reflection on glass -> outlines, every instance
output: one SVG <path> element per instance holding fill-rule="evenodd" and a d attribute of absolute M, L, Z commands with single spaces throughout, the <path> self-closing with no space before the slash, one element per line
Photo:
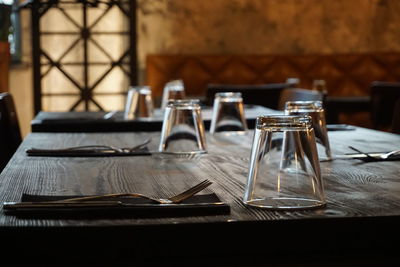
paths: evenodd
<path fill-rule="evenodd" d="M 184 86 L 182 80 L 175 80 L 167 83 L 164 88 L 161 106 L 161 109 L 165 109 L 167 104 L 171 100 L 180 100 L 185 98 Z"/>
<path fill-rule="evenodd" d="M 210 129 L 211 134 L 219 133 L 236 134 L 241 134 L 245 133 L 247 129 L 247 125 L 244 113 L 243 100 L 241 94 L 242 93 L 225 92 L 221 93 L 216 93 L 214 103 L 213 112 Z"/>
<path fill-rule="evenodd" d="M 205 128 L 202 118 L 200 105 L 199 104 L 199 100 L 173 100 L 168 103 L 165 111 L 159 148 L 159 152 L 186 153 L 202 153 L 206 152 Z"/>
<path fill-rule="evenodd" d="M 311 126 L 311 118 L 308 116 L 296 116 L 279 115 L 275 116 L 262 116 L 257 118 L 255 133 L 253 141 L 250 161 L 249 172 L 243 200 L 245 204 L 255 207 L 271 209 L 302 209 L 320 207 L 325 205 L 325 199 L 323 185 L 317 153 L 313 128 Z"/>
<path fill-rule="evenodd" d="M 128 91 L 127 97 L 124 114 L 124 118 L 127 119 L 148 118 L 152 117 L 153 113 L 153 104 L 150 87 L 146 86 L 132 86 Z"/>
<path fill-rule="evenodd" d="M 318 154 L 321 159 L 325 159 L 323 156 L 325 154 L 327 158 L 326 159 L 330 159 L 332 157 L 326 125 L 325 114 L 321 101 L 290 101 L 286 102 L 285 109 L 285 114 L 290 115 L 306 115 L 311 116 L 312 120 L 312 126 L 314 129 L 315 135 L 317 142 Z"/>

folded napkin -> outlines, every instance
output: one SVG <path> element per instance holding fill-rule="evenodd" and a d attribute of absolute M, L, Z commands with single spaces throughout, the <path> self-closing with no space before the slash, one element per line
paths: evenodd
<path fill-rule="evenodd" d="M 131 151 L 119 151 L 111 149 L 74 149 L 70 150 L 64 149 L 41 149 L 33 148 L 26 150 L 28 156 L 63 157 L 93 157 L 116 156 L 146 156 L 152 154 L 147 147 Z"/>
<path fill-rule="evenodd" d="M 10 215 L 27 218 L 66 219 L 84 219 L 115 218 L 168 217 L 197 216 L 227 214 L 231 213 L 229 205 L 221 201 L 217 195 L 214 193 L 203 195 L 196 195 L 178 204 L 158 204 L 153 201 L 142 198 L 123 197 L 117 198 L 112 198 L 112 201 L 119 201 L 122 205 L 103 205 L 101 204 L 97 206 L 85 205 L 78 207 L 61 206 L 57 207 L 19 207 L 15 208 L 12 203 L 4 203 L 3 207 L 5 214 Z M 23 194 L 21 202 L 33 202 L 54 201 L 70 198 L 81 197 L 79 196 L 51 196 Z M 105 200 L 99 201 L 102 204 Z M 94 200 L 89 203 L 94 203 Z"/>

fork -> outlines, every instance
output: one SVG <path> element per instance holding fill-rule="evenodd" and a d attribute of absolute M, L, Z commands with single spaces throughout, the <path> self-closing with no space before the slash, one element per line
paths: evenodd
<path fill-rule="evenodd" d="M 132 147 L 126 147 L 120 148 L 112 146 L 104 145 L 91 145 L 81 146 L 69 147 L 57 149 L 45 149 L 33 148 L 29 149 L 29 152 L 76 152 L 81 151 L 85 152 L 85 150 L 92 149 L 96 151 L 111 151 L 119 153 L 129 153 L 142 148 L 151 142 L 151 138 L 148 138 L 142 143 Z"/>
<path fill-rule="evenodd" d="M 184 200 L 189 198 L 212 184 L 212 182 L 206 179 L 200 183 L 178 194 L 166 199 L 162 198 L 154 198 L 138 193 L 123 193 L 109 194 L 93 196 L 81 197 L 76 198 L 72 198 L 56 201 L 51 201 L 54 203 L 69 203 L 82 202 L 90 200 L 103 199 L 119 197 L 138 197 L 148 199 L 156 202 L 160 204 L 173 204 L 182 202 Z"/>
<path fill-rule="evenodd" d="M 367 153 L 363 152 L 358 149 L 355 148 L 351 146 L 349 146 L 349 148 L 361 154 L 365 155 L 368 159 L 375 160 L 383 159 L 383 160 L 387 159 L 391 156 L 400 153 L 400 150 L 394 150 L 384 154 L 376 155 L 378 156 L 373 156 Z"/>
<path fill-rule="evenodd" d="M 386 153 L 375 157 L 379 157 L 381 159 L 386 159 L 393 155 L 396 155 L 400 153 L 400 150 L 395 150 L 391 151 L 387 153 Z"/>

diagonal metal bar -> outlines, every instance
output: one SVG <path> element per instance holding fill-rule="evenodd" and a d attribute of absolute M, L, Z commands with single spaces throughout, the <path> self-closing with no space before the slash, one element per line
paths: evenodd
<path fill-rule="evenodd" d="M 50 71 L 52 70 L 53 66 L 52 64 L 46 71 L 45 73 L 42 73 L 41 78 L 42 79 L 46 76 L 47 76 Z"/>
<path fill-rule="evenodd" d="M 114 60 L 111 56 L 104 48 L 99 45 L 97 41 L 90 37 L 89 36 L 89 41 L 90 41 L 105 55 L 106 55 L 107 58 L 112 61 Z"/>
<path fill-rule="evenodd" d="M 81 40 L 79 36 L 64 52 L 59 58 L 58 60 L 59 62 L 74 48 L 79 42 Z"/>
<path fill-rule="evenodd" d="M 118 66 L 128 78 L 130 77 L 130 73 L 123 68 L 122 65 L 123 64 L 119 64 Z"/>
<path fill-rule="evenodd" d="M 104 110 L 102 106 L 95 100 L 93 99 L 95 98 L 91 97 L 90 100 L 92 103 L 96 105 L 99 109 L 103 111 Z"/>
<path fill-rule="evenodd" d="M 54 6 L 55 6 L 59 3 L 58 2 L 57 0 L 51 0 L 46 3 L 42 3 L 38 4 L 41 5 L 38 11 L 39 11 L 38 14 L 39 19 L 44 15 L 46 14 L 48 10 Z"/>
<path fill-rule="evenodd" d="M 80 98 L 81 99 L 77 99 L 79 100 L 73 105 L 71 107 L 69 110 L 70 111 L 74 111 L 79 104 L 84 100 Z"/>
<path fill-rule="evenodd" d="M 122 4 L 121 2 L 123 1 L 115 1 L 111 0 L 111 2 L 113 2 L 121 11 L 123 13 L 127 16 L 125 17 L 129 17 L 131 14 L 123 8 Z M 133 0 L 131 1 L 135 1 L 137 0 Z"/>
<path fill-rule="evenodd" d="M 117 60 L 119 61 L 113 62 L 113 63 L 109 69 L 95 82 L 91 88 L 87 88 L 91 91 L 93 91 L 100 83 L 114 68 L 116 66 L 120 65 L 123 59 L 129 54 L 129 50 L 128 50 Z"/>
<path fill-rule="evenodd" d="M 90 29 L 94 28 L 105 15 L 110 11 L 113 6 L 114 5 L 109 5 L 104 11 L 92 24 L 88 26 L 88 29 Z"/>
<path fill-rule="evenodd" d="M 63 7 L 58 6 L 57 8 L 59 9 L 66 18 L 80 30 L 82 30 L 81 24 L 80 26 L 79 23 L 76 22 L 75 19 L 74 19 L 67 13 Z"/>
<path fill-rule="evenodd" d="M 83 90 L 79 84 L 79 83 L 74 80 L 70 75 L 61 68 L 60 64 L 55 62 L 47 53 L 42 50 L 41 49 L 41 54 L 45 57 L 46 57 L 49 62 L 61 72 L 63 73 L 65 77 L 69 80 L 81 91 Z"/>

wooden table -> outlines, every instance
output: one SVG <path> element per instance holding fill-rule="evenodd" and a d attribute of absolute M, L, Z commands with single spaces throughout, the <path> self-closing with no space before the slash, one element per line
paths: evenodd
<path fill-rule="evenodd" d="M 102 119 L 106 112 L 39 112 L 37 116 L 32 120 L 31 125 L 32 132 L 121 132 L 144 131 L 161 131 L 163 119 L 163 113 L 161 109 L 156 109 L 152 118 L 136 119 L 123 119 L 123 113 L 119 112 L 111 119 Z M 262 106 L 252 105 L 245 105 L 245 114 L 249 129 L 254 128 L 256 117 L 262 115 L 282 113 Z M 212 107 L 202 107 L 202 114 L 206 129 L 209 129 L 212 116 Z"/>
<path fill-rule="evenodd" d="M 247 174 L 252 131 L 246 136 L 227 139 L 207 136 L 209 153 L 193 158 L 162 158 L 155 156 L 78 158 L 36 157 L 26 157 L 25 150 L 31 147 L 50 148 L 89 144 L 104 144 L 116 146 L 127 146 L 139 143 L 150 135 L 154 137 L 149 149 L 155 149 L 158 144 L 159 133 L 32 133 L 27 137 L 0 176 L 0 201 L 18 201 L 23 193 L 59 195 L 82 194 L 96 194 L 116 192 L 138 192 L 159 196 L 171 195 L 204 179 L 213 180 L 213 185 L 204 192 L 216 192 L 221 199 L 231 205 L 231 215 L 223 215 L 162 218 L 147 218 L 84 220 L 64 220 L 20 219 L 0 213 L 0 231 L 3 261 L 10 259 L 14 262 L 47 264 L 62 263 L 69 265 L 74 264 L 100 263 L 114 266 L 120 263 L 157 264 L 194 262 L 199 265 L 216 265 L 245 266 L 253 264 L 268 263 L 280 266 L 297 266 L 301 264 L 316 266 L 329 262 L 329 266 L 363 264 L 382 265 L 382 263 L 399 264 L 398 245 L 400 238 L 400 165 L 397 161 L 364 163 L 358 160 L 337 160 L 321 163 L 328 205 L 321 209 L 290 212 L 286 211 L 270 211 L 246 207 L 241 201 Z M 400 135 L 358 128 L 357 130 L 329 132 L 334 154 L 351 152 L 347 146 L 351 145 L 366 151 L 388 151 L 400 146 Z"/>

